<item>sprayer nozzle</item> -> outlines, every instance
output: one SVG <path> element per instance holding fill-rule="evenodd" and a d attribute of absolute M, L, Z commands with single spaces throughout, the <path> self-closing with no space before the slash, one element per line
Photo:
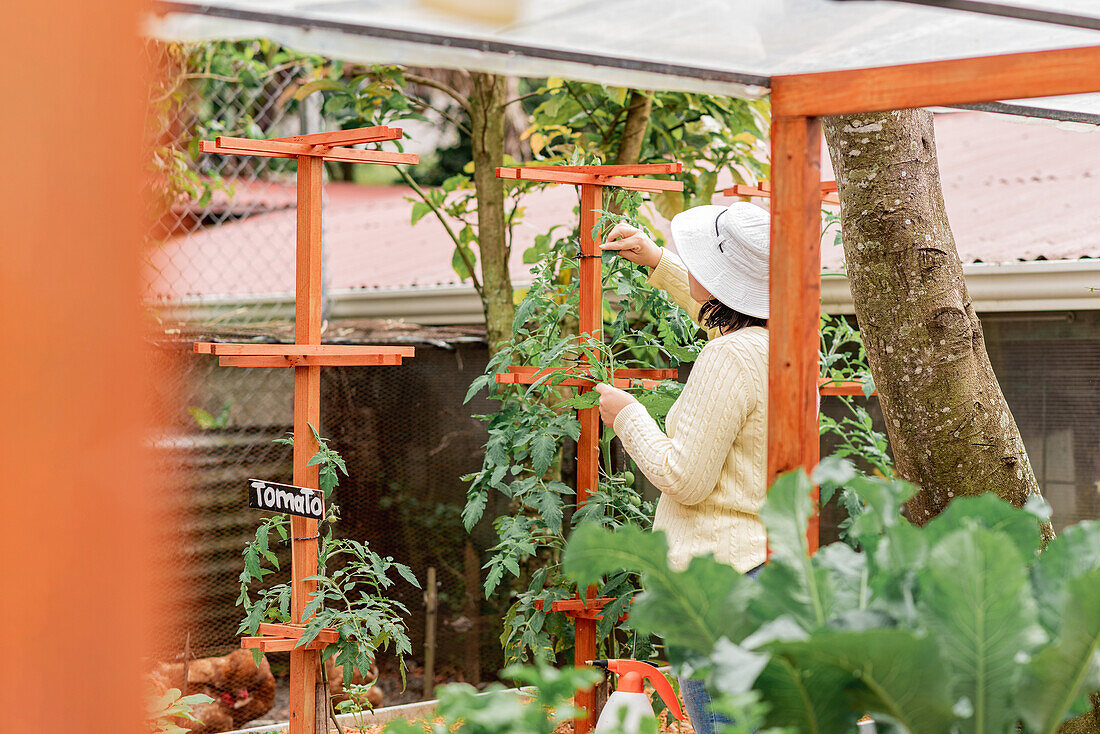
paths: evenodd
<path fill-rule="evenodd" d="M 608 659 L 598 659 L 594 660 L 586 661 L 586 664 L 606 670 L 608 669 Z"/>

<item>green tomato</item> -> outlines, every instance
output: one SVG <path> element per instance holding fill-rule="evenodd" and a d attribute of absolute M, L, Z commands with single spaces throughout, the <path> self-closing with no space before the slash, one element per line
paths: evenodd
<path fill-rule="evenodd" d="M 635 479 L 635 475 L 630 471 L 626 471 L 620 476 L 627 486 L 633 485 Z"/>
<path fill-rule="evenodd" d="M 641 503 L 641 498 L 635 494 L 631 494 L 628 498 L 628 502 L 635 507 L 640 507 Z"/>

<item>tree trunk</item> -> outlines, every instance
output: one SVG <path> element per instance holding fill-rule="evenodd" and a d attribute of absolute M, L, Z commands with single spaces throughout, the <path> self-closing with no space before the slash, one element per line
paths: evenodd
<path fill-rule="evenodd" d="M 940 183 L 931 112 L 923 109 L 825 118 L 823 126 L 839 188 L 844 253 L 856 312 L 899 474 L 921 488 L 908 505 L 910 520 L 922 525 L 940 513 L 954 497 L 993 492 L 1017 506 L 1041 492 L 1015 422 L 990 365 L 981 328 L 964 283 L 961 263 L 946 215 Z"/>
<path fill-rule="evenodd" d="M 512 283 L 508 266 L 509 248 L 506 235 L 504 191 L 503 181 L 495 176 L 495 169 L 503 162 L 506 78 L 490 74 L 471 73 L 471 93 L 469 97 L 472 153 L 474 168 L 473 178 L 477 200 L 478 246 L 481 260 L 482 296 L 490 354 L 495 353 L 500 343 L 510 337 L 514 311 Z"/>
<path fill-rule="evenodd" d="M 622 135 L 620 139 L 615 164 L 626 165 L 638 163 L 652 108 L 652 99 L 642 91 L 632 90 L 627 105 L 627 114 Z"/>

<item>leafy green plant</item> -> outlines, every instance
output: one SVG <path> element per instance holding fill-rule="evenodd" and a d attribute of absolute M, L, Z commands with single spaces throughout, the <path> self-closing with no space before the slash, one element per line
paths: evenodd
<path fill-rule="evenodd" d="M 179 720 L 190 721 L 198 721 L 193 714 L 193 707 L 213 702 L 213 698 L 204 694 L 192 694 L 184 697 L 179 689 L 171 688 L 158 695 L 153 695 L 148 703 L 147 713 L 149 724 L 149 731 L 153 734 L 187 734 L 190 730 L 179 725 Z"/>
<path fill-rule="evenodd" d="M 703 677 L 717 694 L 755 690 L 769 707 L 766 724 L 822 733 L 852 731 L 863 713 L 914 734 L 1033 732 L 1053 734 L 1067 717 L 1087 710 L 1086 695 L 1100 686 L 1100 522 L 1085 522 L 1069 528 L 1040 554 L 1039 526 L 1050 514 L 1040 502 L 1018 510 L 991 494 L 957 499 L 939 516 L 920 529 L 901 517 L 900 507 L 915 489 L 901 480 L 862 476 L 848 463 L 836 459 L 814 473 L 816 483 L 854 492 L 868 509 L 852 523 L 851 532 L 863 552 L 836 542 L 809 556 L 805 530 L 812 510 L 811 479 L 801 472 L 783 475 L 770 490 L 762 515 L 768 531 L 771 561 L 754 582 L 710 558 L 695 558 L 682 572 L 668 568 L 664 535 L 627 527 L 614 532 L 590 525 L 576 530 L 564 555 L 564 571 L 581 585 L 628 570 L 641 573 L 645 589 L 631 609 L 631 624 L 642 631 L 662 636 L 673 661 Z"/>
<path fill-rule="evenodd" d="M 228 424 L 230 413 L 234 403 L 233 399 L 228 399 L 216 416 L 204 409 L 196 406 L 189 406 L 188 411 L 201 430 L 219 430 L 225 428 Z"/>
<path fill-rule="evenodd" d="M 531 126 L 523 133 L 536 157 L 557 163 L 579 151 L 581 155 L 606 157 L 609 151 L 621 150 L 619 139 L 631 106 L 641 101 L 635 95 L 647 98 L 651 108 L 640 145 L 639 162 L 682 162 L 684 192 L 663 192 L 654 198 L 654 205 L 667 219 L 689 207 L 712 203 L 719 175 L 724 173 L 738 183 L 767 179 L 769 168 L 762 142 L 767 136 L 770 109 L 767 102 L 678 92 L 654 92 L 550 78 L 532 93 L 538 104 L 532 109 Z"/>
<path fill-rule="evenodd" d="M 562 723 L 570 721 L 582 712 L 569 701 L 576 691 L 591 686 L 603 677 L 595 668 L 559 668 L 540 666 L 510 666 L 501 671 L 501 678 L 530 686 L 520 691 L 505 688 L 502 684 L 493 684 L 481 695 L 470 685 L 462 683 L 449 684 L 438 689 L 437 720 L 427 724 L 398 719 L 387 725 L 385 734 L 500 734 L 552 734 Z"/>
<path fill-rule="evenodd" d="M 351 714 L 356 725 L 361 731 L 366 729 L 371 723 L 366 714 L 373 709 L 373 705 L 369 702 L 368 692 L 375 686 L 376 680 L 368 684 L 354 684 L 346 685 L 345 692 L 349 697 L 335 704 L 334 709 L 341 714 Z M 341 734 L 344 731 L 340 728 Z"/>
<path fill-rule="evenodd" d="M 605 382 L 617 367 L 672 365 L 694 358 L 702 346 L 696 325 L 664 293 L 645 284 L 646 272 L 622 258 L 605 255 L 602 287 L 612 303 L 604 312 L 602 340 L 576 334 L 578 295 L 575 282 L 579 268 L 578 231 L 555 239 L 540 237 L 524 257 L 534 264 L 535 279 L 516 309 L 511 338 L 491 359 L 485 374 L 473 381 L 467 399 L 485 388 L 501 407 L 486 418 L 489 434 L 482 470 L 466 478 L 471 482 L 463 519 L 468 530 L 480 520 L 490 492 L 501 492 L 520 510 L 495 519 L 498 541 L 487 564 L 486 595 L 490 594 L 510 575 L 527 584 L 505 617 L 504 646 L 508 661 L 523 661 L 530 655 L 544 662 L 571 645 L 571 630 L 562 613 L 539 610 L 536 601 L 569 598 L 576 590 L 559 573 L 558 560 L 569 526 L 591 522 L 613 527 L 626 523 L 651 524 L 654 504 L 643 500 L 634 485 L 634 473 L 614 467 L 609 446 L 614 433 L 605 427 L 601 444 L 600 482 L 581 511 L 576 511 L 573 488 L 562 482 L 554 468 L 566 439 L 579 439 L 579 423 L 574 410 L 596 405 L 596 392 L 580 393 L 560 385 L 568 376 L 564 370 L 548 372 L 546 378 L 530 386 L 497 386 L 495 375 L 516 364 L 547 368 L 578 368 Z M 613 626 L 636 589 L 629 574 L 622 574 L 601 589 L 601 595 L 615 596 L 597 630 L 600 638 L 610 645 Z M 638 194 L 619 190 L 605 205 L 596 224 L 596 237 L 619 221 L 637 217 L 642 200 Z M 663 414 L 681 387 L 671 380 L 654 393 L 643 392 L 638 395 L 657 416 Z M 524 566 L 537 557 L 539 566 L 525 578 Z"/>
<path fill-rule="evenodd" d="M 873 419 L 865 404 L 850 396 L 837 396 L 846 413 L 838 419 L 821 411 L 819 427 L 821 435 L 836 437 L 833 452 L 836 457 L 856 459 L 880 476 L 892 479 L 896 474 L 886 435 L 875 429 Z M 875 388 L 859 331 L 845 317 L 822 314 L 820 331 L 821 335 L 820 363 L 822 376 L 830 382 L 861 381 L 865 397 L 870 397 Z M 829 486 L 823 487 L 820 500 L 823 506 L 835 496 L 847 515 L 838 525 L 839 538 L 853 544 L 849 530 L 856 517 L 866 509 L 855 492 L 842 488 L 837 492 Z"/>
<path fill-rule="evenodd" d="M 407 566 L 372 552 L 366 542 L 334 537 L 333 526 L 339 519 L 339 506 L 328 502 L 325 519 L 319 524 L 318 571 L 305 579 L 316 583 L 316 591 L 297 621 L 291 616 L 291 586 L 283 583 L 253 591 L 253 584 L 280 569 L 278 557 L 272 549 L 272 542 L 287 542 L 291 522 L 287 515 L 277 514 L 264 519 L 242 553 L 244 561 L 237 603 L 246 613 L 237 633 L 255 635 L 260 624 L 266 621 L 293 622 L 307 625 L 297 646 L 309 645 L 326 626 L 339 632 L 339 640 L 323 649 L 322 660 L 332 659 L 343 668 L 344 686 L 350 685 L 354 670 L 368 671 L 377 650 L 391 650 L 399 659 L 401 673 L 404 680 L 404 656 L 412 650 L 403 618 L 409 611 L 403 604 L 387 596 L 385 592 L 395 584 L 394 573 L 417 588 L 421 585 Z M 346 465 L 337 452 L 310 426 L 320 448 L 308 463 L 319 467 L 320 485 L 327 499 L 338 484 L 340 474 L 347 475 Z M 292 436 L 276 441 L 285 444 L 293 444 Z M 261 652 L 253 651 L 258 661 Z"/>

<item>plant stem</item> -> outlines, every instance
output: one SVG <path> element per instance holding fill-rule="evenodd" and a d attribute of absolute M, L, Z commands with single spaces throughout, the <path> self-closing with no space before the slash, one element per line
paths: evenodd
<path fill-rule="evenodd" d="M 440 209 L 429 199 L 424 191 L 403 167 L 395 167 L 398 173 L 409 187 L 426 203 L 443 226 L 454 243 L 455 247 L 470 273 L 471 279 L 476 292 L 482 296 L 482 287 L 473 264 L 465 251 L 465 247 L 450 226 Z"/>
<path fill-rule="evenodd" d="M 331 720 L 336 727 L 339 734 L 344 734 L 343 729 L 338 720 L 330 692 L 327 671 L 327 664 L 323 660 L 320 664 L 321 670 L 321 676 L 324 688 L 327 706 Z"/>

